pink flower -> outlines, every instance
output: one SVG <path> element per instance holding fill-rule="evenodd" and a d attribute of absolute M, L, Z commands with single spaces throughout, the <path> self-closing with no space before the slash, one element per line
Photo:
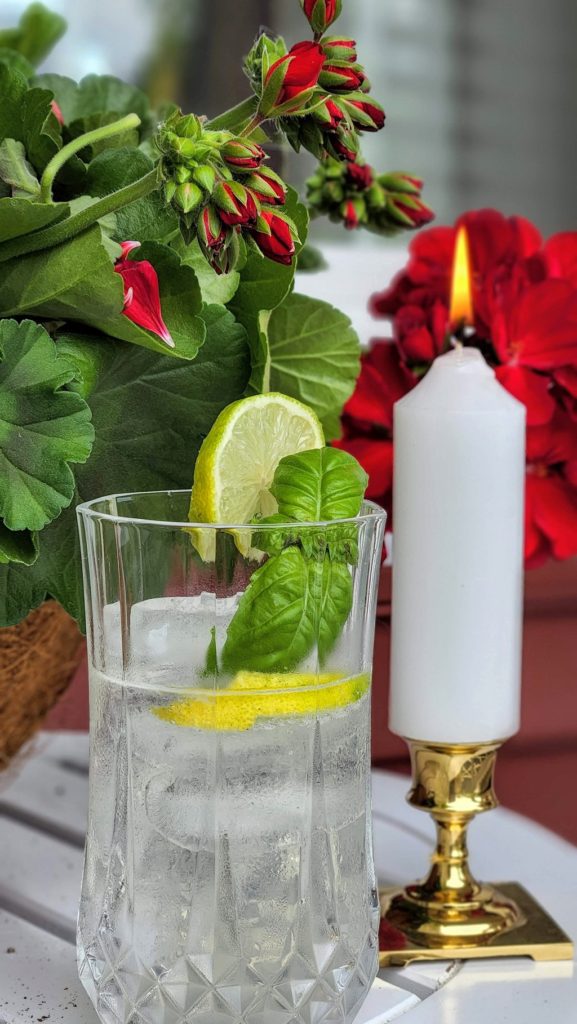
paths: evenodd
<path fill-rule="evenodd" d="M 123 315 L 137 325 L 158 335 L 168 347 L 174 348 L 175 344 L 163 320 L 161 306 L 157 273 L 151 263 L 145 260 L 135 261 L 127 258 L 131 251 L 140 246 L 140 242 L 129 241 L 121 243 L 122 255 L 113 268 L 122 277 L 124 288 L 124 302 Z"/>
<path fill-rule="evenodd" d="M 50 104 L 53 115 L 55 116 L 60 125 L 64 125 L 64 118 L 60 107 L 55 99 L 53 99 Z"/>

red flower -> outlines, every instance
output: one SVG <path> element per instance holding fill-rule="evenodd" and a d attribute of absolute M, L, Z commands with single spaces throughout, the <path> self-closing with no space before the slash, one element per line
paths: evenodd
<path fill-rule="evenodd" d="M 393 458 L 393 405 L 417 383 L 417 378 L 406 369 L 395 346 L 387 342 L 379 341 L 362 357 L 360 374 L 355 391 L 345 408 L 343 415 L 344 438 L 334 444 L 354 455 L 369 475 L 370 481 L 367 496 L 378 501 L 390 510 L 391 501 Z"/>
<path fill-rule="evenodd" d="M 345 202 L 344 223 L 345 229 L 351 230 L 356 229 L 359 225 L 360 222 L 358 213 L 355 204 L 351 199 Z"/>
<path fill-rule="evenodd" d="M 330 115 L 330 121 L 327 127 L 337 129 L 342 122 L 346 119 L 345 113 L 335 100 L 331 99 L 328 99 L 325 104 L 326 109 Z"/>
<path fill-rule="evenodd" d="M 174 348 L 175 344 L 163 320 L 160 299 L 158 279 L 156 272 L 151 263 L 145 260 L 132 260 L 125 258 L 131 250 L 140 246 L 138 242 L 122 242 L 123 255 L 116 263 L 114 269 L 122 277 L 124 288 L 124 303 L 123 314 L 135 324 L 156 334 L 170 347 Z"/>
<path fill-rule="evenodd" d="M 283 205 L 286 200 L 286 186 L 280 177 L 274 172 L 266 167 L 253 173 L 246 181 L 247 185 L 258 200 L 265 204 L 274 205 Z"/>
<path fill-rule="evenodd" d="M 253 170 L 259 167 L 267 155 L 260 145 L 252 143 L 246 142 L 240 139 L 233 139 L 224 144 L 221 150 L 221 155 L 227 164 L 236 171 L 249 170 Z"/>
<path fill-rule="evenodd" d="M 240 225 L 245 226 L 254 224 L 258 216 L 258 209 L 255 198 L 251 191 L 237 182 L 220 182 L 213 194 L 213 200 L 219 211 L 219 216 L 223 223 L 229 226 L 235 226 Z"/>
<path fill-rule="evenodd" d="M 385 113 L 381 106 L 376 101 L 369 99 L 349 99 L 347 103 L 353 122 L 359 130 L 376 132 L 383 128 L 385 123 Z"/>
<path fill-rule="evenodd" d="M 61 109 L 59 105 L 55 99 L 53 99 L 50 104 L 51 110 L 56 118 L 60 125 L 64 125 L 64 118 Z"/>
<path fill-rule="evenodd" d="M 350 186 L 359 190 L 364 191 L 372 186 L 374 179 L 374 172 L 372 167 L 366 164 L 362 165 L 355 162 L 350 162 L 347 166 L 347 181 Z"/>
<path fill-rule="evenodd" d="M 327 59 L 331 61 L 346 61 L 352 63 L 357 63 L 357 46 L 356 41 L 346 37 L 331 36 L 322 40 L 323 50 Z"/>
<path fill-rule="evenodd" d="M 344 63 L 325 63 L 319 76 L 318 81 L 320 86 L 330 92 L 335 93 L 347 93 L 354 92 L 360 89 L 366 80 L 366 76 L 362 68 L 357 64 L 353 65 Z"/>
<path fill-rule="evenodd" d="M 319 44 L 306 41 L 295 44 L 289 52 L 272 64 L 265 78 L 265 88 L 279 69 L 283 69 L 279 90 L 271 103 L 271 108 L 278 108 L 294 101 L 294 105 L 284 112 L 297 111 L 302 105 L 305 94 L 309 94 L 317 85 L 324 62 L 324 54 Z"/>
<path fill-rule="evenodd" d="M 321 36 L 326 30 L 336 19 L 340 15 L 342 6 L 342 0 L 301 0 L 301 5 L 308 20 L 316 35 Z"/>
<path fill-rule="evenodd" d="M 411 242 L 408 264 L 389 289 L 372 299 L 373 312 L 392 321 L 393 342 L 376 342 L 371 353 L 365 357 L 357 388 L 343 415 L 344 447 L 358 452 L 372 478 L 370 493 L 384 502 L 390 499 L 387 488 L 392 460 L 392 404 L 400 389 L 409 390 L 447 345 L 451 277 L 457 227 L 462 223 L 468 228 L 473 276 L 474 321 L 464 342 L 478 347 L 492 366 L 500 383 L 527 407 L 527 441 L 526 564 L 534 567 L 550 557 L 563 558 L 577 555 L 577 232 L 565 232 L 543 244 L 537 229 L 521 218 L 506 218 L 495 210 L 466 213 L 453 228 L 434 228 L 423 232 Z M 411 189 L 421 187 L 406 176 L 392 176 L 386 188 L 398 188 L 394 201 L 412 199 Z M 382 348 L 389 348 L 388 363 L 383 362 Z M 382 374 L 374 373 L 377 359 L 381 360 Z"/>
<path fill-rule="evenodd" d="M 199 239 L 206 249 L 218 252 L 223 248 L 227 238 L 227 232 L 215 208 L 208 204 L 203 211 L 198 224 L 198 235 Z"/>
<path fill-rule="evenodd" d="M 285 265 L 290 265 L 296 250 L 290 226 L 284 219 L 271 211 L 263 210 L 261 216 L 268 226 L 270 234 L 265 231 L 254 229 L 250 232 L 256 243 L 265 256 L 275 262 Z"/>

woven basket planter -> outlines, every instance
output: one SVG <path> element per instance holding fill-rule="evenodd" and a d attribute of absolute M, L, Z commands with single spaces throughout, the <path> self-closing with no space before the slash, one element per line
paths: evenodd
<path fill-rule="evenodd" d="M 42 724 L 46 715 L 67 687 L 79 663 L 83 648 L 82 637 L 75 622 L 56 601 L 47 601 L 16 626 L 0 629 L 0 770 L 4 769 L 22 746 Z"/>

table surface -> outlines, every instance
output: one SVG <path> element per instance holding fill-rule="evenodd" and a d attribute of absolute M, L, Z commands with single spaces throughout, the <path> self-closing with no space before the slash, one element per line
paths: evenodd
<path fill-rule="evenodd" d="M 75 918 L 80 886 L 87 798 L 87 737 L 83 734 L 62 733 L 42 736 L 36 741 L 33 753 L 3 775 L 0 802 L 0 1024 L 97 1024 L 96 1015 L 78 980 L 75 959 Z M 355 1024 L 383 1024 L 406 1016 L 408 1024 L 573 1024 L 577 1019 L 577 973 L 574 963 L 537 964 L 522 958 L 505 961 L 426 963 L 382 970 Z M 480 818 L 473 826 L 471 837 L 473 866 L 479 877 L 515 879 L 525 885 L 573 937 L 577 936 L 577 849 L 528 820 L 501 808 Z M 379 879 L 384 884 L 399 884 L 424 875 L 434 829 L 428 818 L 405 805 L 406 779 L 383 773 L 374 773 L 375 852 Z"/>

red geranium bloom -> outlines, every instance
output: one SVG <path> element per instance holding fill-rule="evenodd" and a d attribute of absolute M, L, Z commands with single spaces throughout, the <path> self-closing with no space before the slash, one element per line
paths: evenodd
<path fill-rule="evenodd" d="M 564 558 L 577 554 L 577 231 L 558 234 L 544 244 L 536 227 L 520 217 L 507 218 L 493 209 L 464 214 L 453 227 L 436 227 L 420 233 L 410 244 L 408 264 L 387 290 L 371 299 L 372 312 L 392 322 L 393 341 L 378 341 L 364 360 L 356 391 L 343 413 L 343 446 L 357 455 L 371 476 L 370 495 L 389 506 L 393 457 L 392 404 L 412 387 L 449 343 L 448 332 L 451 279 L 457 228 L 465 224 L 470 241 L 475 319 L 463 337 L 464 344 L 479 347 L 503 386 L 527 407 L 527 443 L 526 565 L 536 566 L 549 557 Z"/>
<path fill-rule="evenodd" d="M 136 261 L 126 258 L 133 249 L 140 247 L 140 242 L 123 242 L 122 247 L 122 256 L 116 263 L 114 269 L 123 278 L 124 292 L 124 303 L 123 314 L 134 323 L 158 335 L 169 347 L 174 348 L 175 344 L 162 317 L 158 279 L 156 272 L 151 263 L 145 260 Z"/>
<path fill-rule="evenodd" d="M 299 101 L 302 94 L 316 87 L 325 59 L 321 46 L 314 42 L 304 41 L 294 45 L 289 52 L 272 64 L 265 78 L 265 85 L 269 82 L 270 78 L 279 67 L 283 66 L 285 71 L 282 83 L 274 103 L 274 107 L 279 107 L 290 101 L 295 99 L 295 110 L 299 109 Z"/>
<path fill-rule="evenodd" d="M 344 410 L 343 417 L 344 437 L 334 444 L 354 455 L 369 475 L 368 497 L 377 500 L 390 511 L 393 474 L 393 405 L 416 384 L 418 378 L 405 367 L 395 346 L 385 341 L 379 341 L 362 357 L 360 374 L 355 391 Z"/>

